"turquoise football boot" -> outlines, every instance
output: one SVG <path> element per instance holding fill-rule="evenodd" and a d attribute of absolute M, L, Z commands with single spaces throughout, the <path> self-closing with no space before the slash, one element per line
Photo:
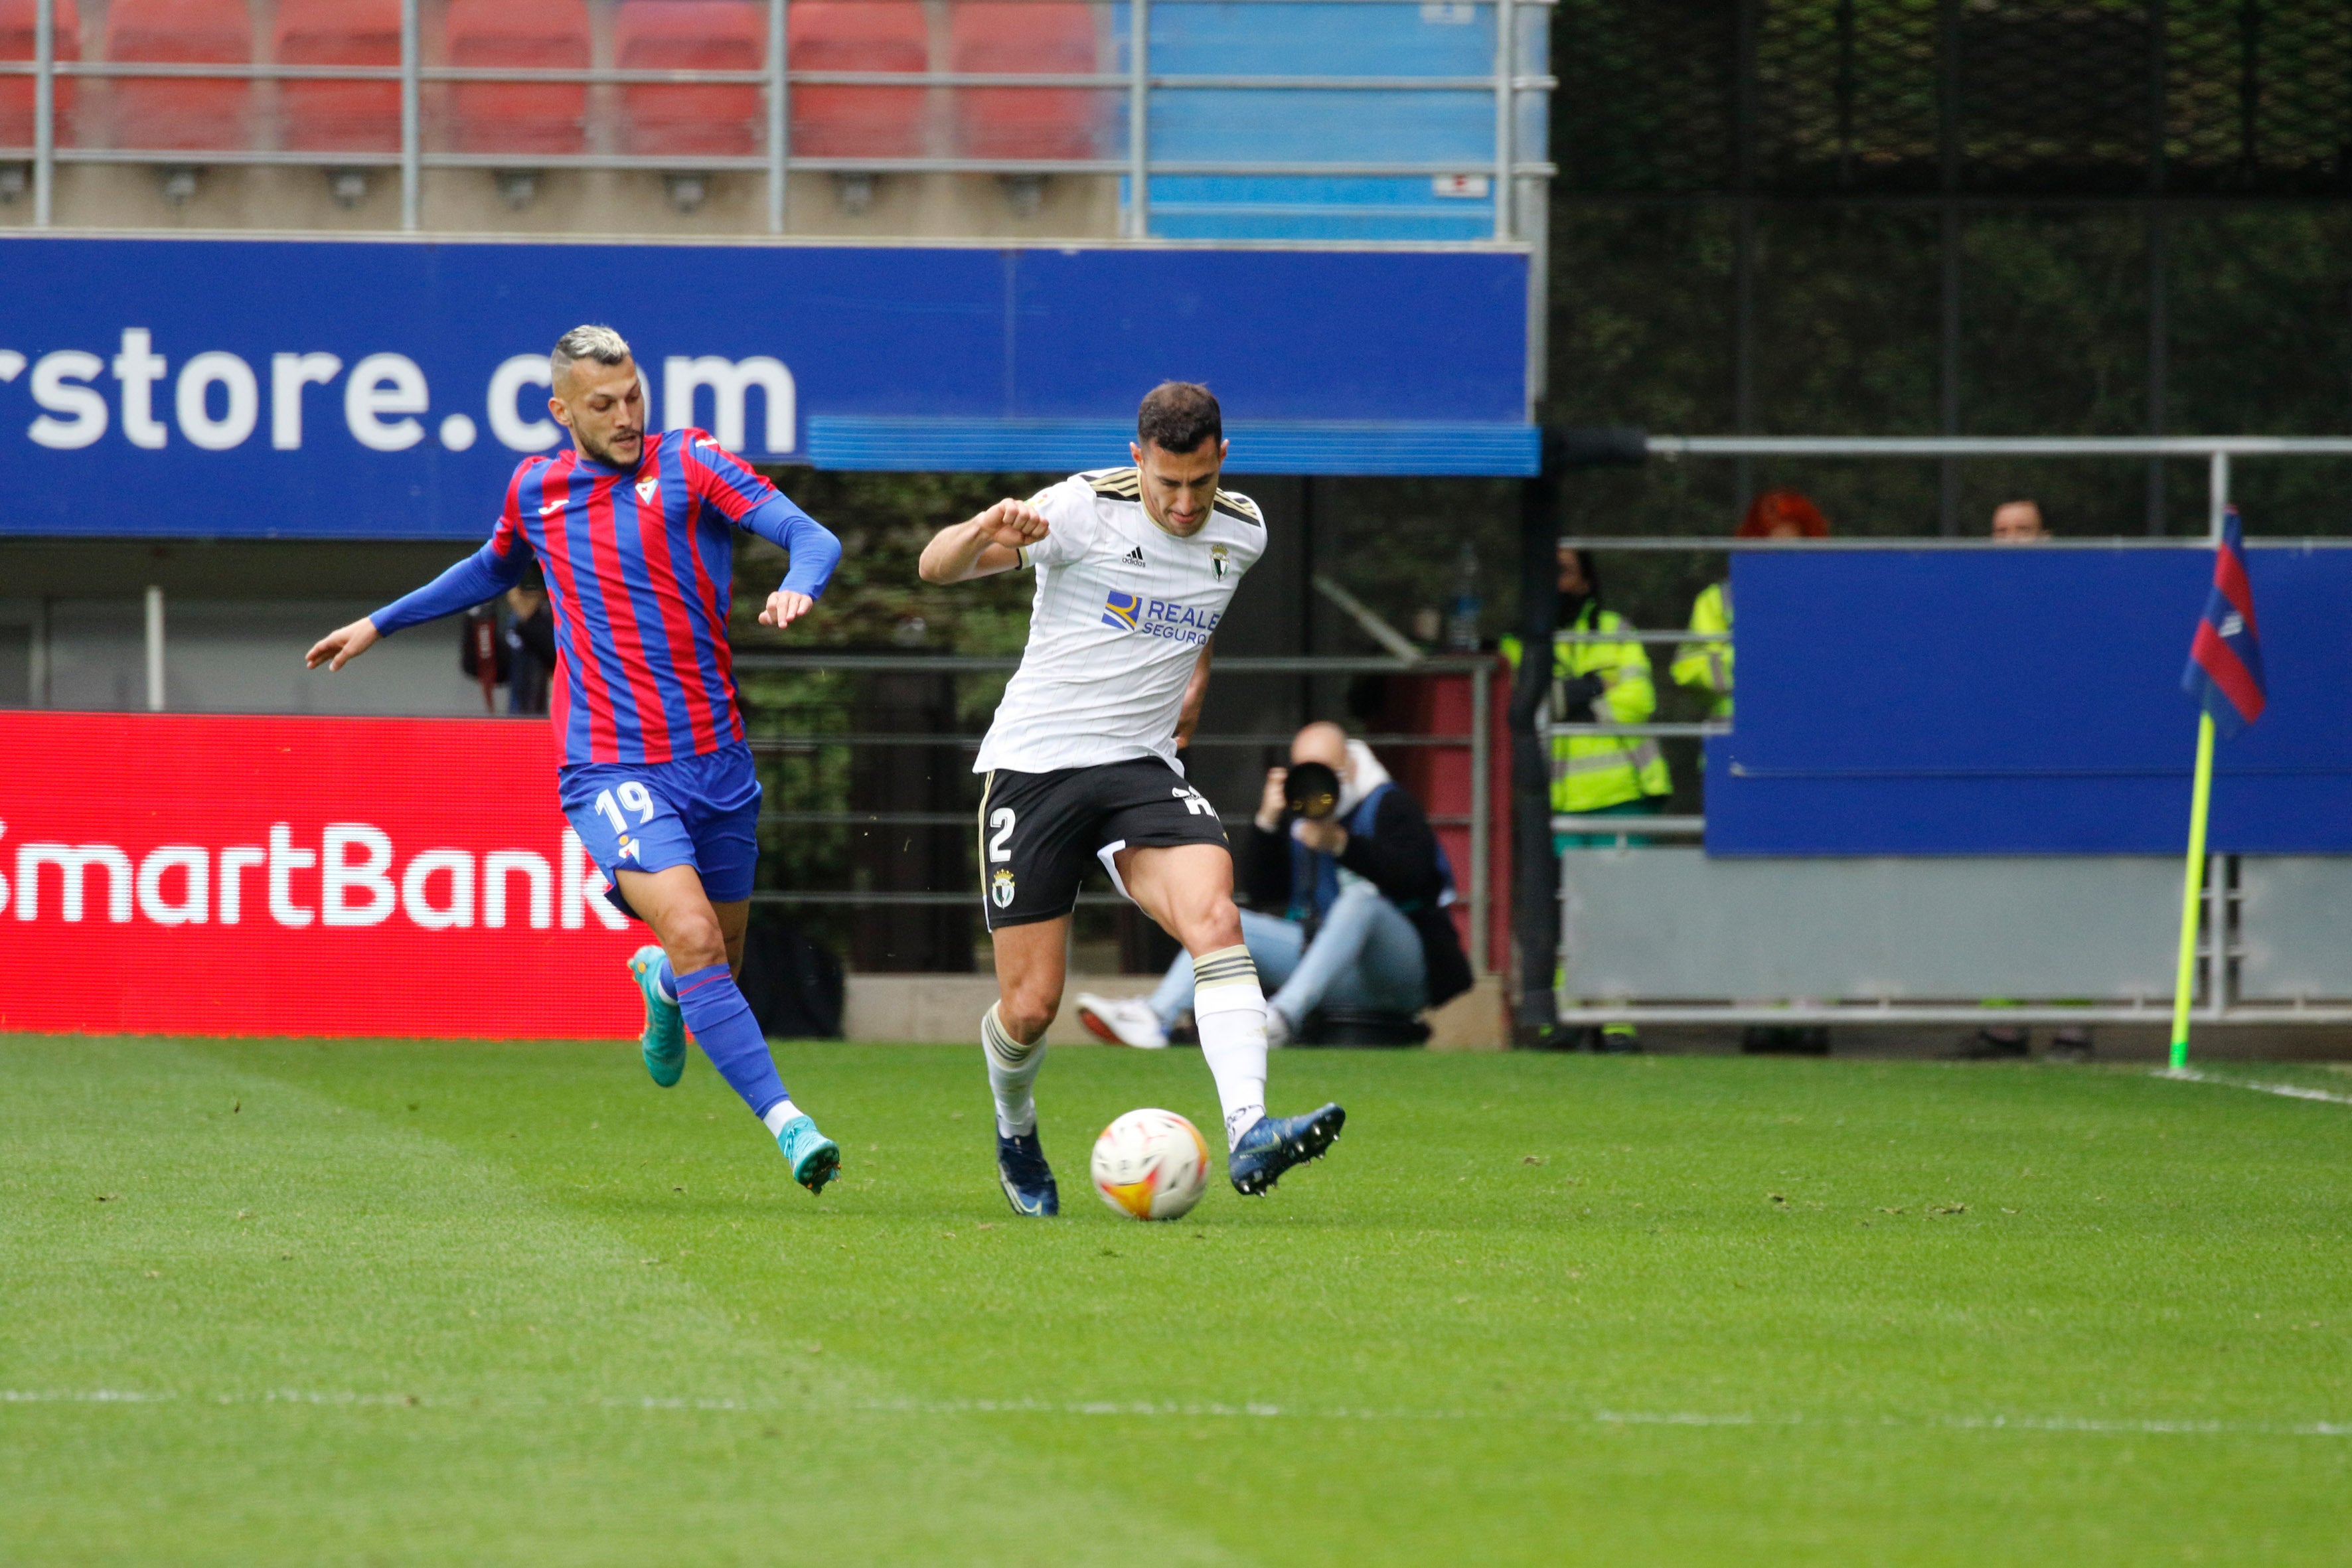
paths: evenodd
<path fill-rule="evenodd" d="M 839 1174 L 840 1152 L 836 1143 L 821 1133 L 812 1119 L 803 1113 L 791 1120 L 776 1133 L 779 1147 L 790 1164 L 794 1181 L 817 1194 Z"/>
<path fill-rule="evenodd" d="M 637 950 L 629 962 L 629 969 L 642 994 L 646 1019 L 641 1037 L 641 1052 L 646 1068 L 656 1084 L 666 1089 L 679 1082 L 686 1057 L 685 1028 L 679 1004 L 663 995 L 655 979 L 664 955 L 661 947 L 650 944 Z"/>

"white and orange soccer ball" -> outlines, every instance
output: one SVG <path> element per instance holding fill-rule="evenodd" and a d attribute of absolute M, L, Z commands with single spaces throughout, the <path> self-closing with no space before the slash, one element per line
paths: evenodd
<path fill-rule="evenodd" d="M 1190 1121 L 1174 1111 L 1140 1108 L 1119 1116 L 1102 1131 L 1092 1152 L 1091 1173 L 1096 1190 L 1111 1208 L 1140 1220 L 1173 1220 L 1189 1212 L 1204 1194 L 1211 1171 L 1210 1151 L 1201 1133 Z"/>

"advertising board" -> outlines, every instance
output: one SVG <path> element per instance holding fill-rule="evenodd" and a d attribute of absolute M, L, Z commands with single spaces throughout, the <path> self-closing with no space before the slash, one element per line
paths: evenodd
<path fill-rule="evenodd" d="M 1123 249 L 110 238 L 16 236 L 0 248 L 0 533 L 168 537 L 474 538 L 486 534 L 514 463 L 562 439 L 546 407 L 549 346 L 572 325 L 604 321 L 630 338 L 646 378 L 651 426 L 702 426 L 753 461 L 869 468 L 1064 469 L 1120 460 L 1139 397 L 1162 379 L 1205 381 L 1223 400 L 1235 472 L 1532 472 L 1538 447 L 1525 414 L 1527 257 L 1511 251 Z"/>
<path fill-rule="evenodd" d="M 603 881 L 555 806 L 553 740 L 543 722 L 0 712 L 0 1030 L 96 1033 L 514 1038 L 634 1038 L 642 1020 L 625 960 L 647 936 L 602 898 Z"/>

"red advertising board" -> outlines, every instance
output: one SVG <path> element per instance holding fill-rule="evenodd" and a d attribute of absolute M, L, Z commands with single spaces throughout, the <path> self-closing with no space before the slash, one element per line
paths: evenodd
<path fill-rule="evenodd" d="M 634 1037 L 641 1013 L 624 963 L 646 931 L 609 907 L 598 875 L 556 808 L 554 742 L 544 722 L 0 712 L 0 1030 L 95 1033 L 563 1038 Z"/>

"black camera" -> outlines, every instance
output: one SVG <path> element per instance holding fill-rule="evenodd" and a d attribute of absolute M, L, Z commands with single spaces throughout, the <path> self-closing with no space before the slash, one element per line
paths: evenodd
<path fill-rule="evenodd" d="M 1336 772 L 1327 764 L 1307 761 L 1289 767 L 1284 784 L 1285 801 L 1289 810 L 1300 816 L 1319 821 L 1331 816 L 1338 807 L 1341 786 Z"/>

